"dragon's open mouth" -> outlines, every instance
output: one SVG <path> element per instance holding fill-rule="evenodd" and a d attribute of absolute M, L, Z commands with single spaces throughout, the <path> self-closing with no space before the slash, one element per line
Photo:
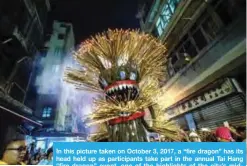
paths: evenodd
<path fill-rule="evenodd" d="M 126 80 L 122 81 L 117 81 L 112 84 L 108 86 L 104 89 L 108 99 L 109 98 L 110 98 L 114 100 L 121 101 L 128 101 L 133 100 L 137 98 L 139 93 L 139 89 L 137 84 L 136 81 L 130 80 Z"/>

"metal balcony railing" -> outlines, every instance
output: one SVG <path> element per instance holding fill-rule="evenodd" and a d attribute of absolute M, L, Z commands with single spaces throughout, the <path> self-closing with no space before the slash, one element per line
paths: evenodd
<path fill-rule="evenodd" d="M 9 88 L 8 93 L 10 96 L 18 101 L 23 103 L 24 101 L 24 97 L 26 93 L 26 92 L 18 83 L 14 82 L 12 82 Z"/>
<path fill-rule="evenodd" d="M 9 94 L 14 93 L 19 93 L 16 91 L 20 91 L 18 92 L 23 93 L 23 97 L 22 99 L 18 99 L 18 101 L 23 102 L 24 102 L 25 97 L 28 86 L 28 85 L 25 87 L 23 87 L 17 83 L 17 80 L 15 80 L 15 77 L 20 66 L 20 65 L 26 61 L 30 61 L 31 59 L 32 58 L 26 56 L 22 58 L 18 61 L 16 63 L 13 71 L 9 77 L 5 88 L 7 93 Z M 30 76 L 29 79 L 30 81 Z M 13 89 L 14 88 L 16 89 Z"/>

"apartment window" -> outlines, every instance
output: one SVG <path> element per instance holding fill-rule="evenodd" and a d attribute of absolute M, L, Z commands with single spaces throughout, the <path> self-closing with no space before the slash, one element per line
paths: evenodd
<path fill-rule="evenodd" d="M 66 28 L 67 26 L 67 25 L 63 23 L 59 25 L 61 26 L 59 27 L 63 27 Z"/>
<path fill-rule="evenodd" d="M 171 11 L 168 4 L 166 4 L 163 8 L 162 12 L 159 19 L 158 19 L 157 23 L 157 27 L 159 35 L 163 35 L 162 34 L 168 23 L 172 15 Z"/>
<path fill-rule="evenodd" d="M 184 45 L 184 47 L 186 51 L 186 53 L 188 53 L 191 57 L 195 57 L 197 54 L 196 48 L 195 47 L 192 43 L 191 40 L 188 40 Z"/>
<path fill-rule="evenodd" d="M 71 29 L 71 26 L 67 26 L 66 30 L 66 34 L 70 34 L 69 33 Z"/>
<path fill-rule="evenodd" d="M 215 22 L 211 16 L 209 17 L 202 23 L 202 27 L 208 40 L 210 41 L 214 40 L 216 36 L 219 32 L 220 28 L 220 25 Z"/>
<path fill-rule="evenodd" d="M 164 20 L 168 22 L 172 16 L 172 12 L 169 5 L 170 4 L 166 4 L 163 8 L 161 16 L 162 16 Z"/>
<path fill-rule="evenodd" d="M 172 76 L 177 72 L 183 68 L 186 64 L 181 61 L 181 65 L 175 63 L 180 59 L 185 59 L 184 54 L 187 53 L 191 58 L 195 57 L 198 53 L 196 47 L 192 41 L 191 36 L 190 34 L 186 34 L 181 40 L 180 42 L 171 54 L 170 65 L 171 65 L 168 69 L 170 76 Z"/>
<path fill-rule="evenodd" d="M 162 34 L 164 30 L 168 24 L 171 18 L 174 13 L 177 6 L 180 0 L 169 0 L 164 6 L 162 10 L 161 14 L 158 20 L 157 19 L 156 27 L 158 31 L 159 35 L 163 35 Z"/>
<path fill-rule="evenodd" d="M 175 50 L 180 50 L 179 53 L 184 53 L 185 52 L 184 47 L 182 50 L 178 48 L 181 46 L 188 40 L 189 36 L 189 34 L 185 34 L 187 35 L 183 35 L 185 36 L 182 38 L 177 46 L 177 49 Z"/>
<path fill-rule="evenodd" d="M 178 56 L 177 58 L 176 53 L 172 53 L 171 56 L 171 63 L 172 65 L 176 63 L 178 59 Z"/>
<path fill-rule="evenodd" d="M 174 13 L 176 8 L 177 8 L 178 4 L 180 1 L 181 0 L 169 0 L 168 3 L 170 4 L 170 8 L 173 13 Z"/>
<path fill-rule="evenodd" d="M 43 110 L 42 114 L 42 118 L 50 118 L 51 117 L 52 109 L 51 107 L 45 107 Z"/>
<path fill-rule="evenodd" d="M 229 25 L 234 19 L 234 16 L 235 18 L 237 12 L 235 7 L 235 3 L 233 2 L 236 0 L 222 0 L 218 5 L 215 10 L 217 14 L 218 14 L 222 21 L 225 25 Z"/>
<path fill-rule="evenodd" d="M 64 40 L 65 36 L 64 34 L 58 34 L 58 39 L 60 40 Z"/>
<path fill-rule="evenodd" d="M 185 35 L 178 46 L 180 47 L 179 52 L 181 54 L 187 53 L 188 54 L 192 57 L 195 57 L 197 55 L 197 51 L 195 46 L 192 42 L 191 39 L 190 34 L 186 34 L 188 35 Z"/>
<path fill-rule="evenodd" d="M 201 50 L 206 46 L 207 46 L 207 41 L 204 36 L 200 28 L 195 32 L 194 33 L 192 36 L 195 42 L 198 49 Z"/>
<path fill-rule="evenodd" d="M 168 23 L 164 22 L 164 19 L 163 21 L 161 17 L 160 17 L 157 22 L 156 25 L 158 33 L 160 36 L 162 35 L 163 31 L 166 26 L 166 24 Z"/>

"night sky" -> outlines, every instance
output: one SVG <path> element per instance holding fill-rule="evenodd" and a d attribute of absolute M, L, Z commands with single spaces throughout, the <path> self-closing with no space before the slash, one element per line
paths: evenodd
<path fill-rule="evenodd" d="M 51 6 L 52 6 L 52 10 L 49 15 L 49 20 L 48 25 L 52 26 L 51 25 L 52 21 L 55 20 L 63 21 L 72 23 L 74 28 L 75 39 L 77 44 L 84 40 L 90 36 L 108 29 L 109 28 L 121 28 L 125 29 L 132 28 L 139 28 L 139 21 L 135 16 L 137 12 L 138 7 L 137 6 L 137 0 L 97 0 L 99 1 L 91 0 L 50 0 Z"/>
<path fill-rule="evenodd" d="M 138 8 L 137 0 L 100 0 L 96 1 L 92 0 L 50 0 L 51 6 L 51 11 L 48 16 L 48 20 L 46 30 L 46 34 L 50 34 L 52 28 L 52 24 L 54 20 L 62 21 L 72 23 L 75 37 L 76 41 L 76 45 L 80 43 L 90 36 L 108 29 L 109 28 L 121 28 L 125 29 L 132 28 L 139 28 L 139 20 L 135 16 L 137 12 Z M 33 87 L 30 87 L 27 102 L 29 103 L 26 103 L 30 108 L 35 109 L 35 101 L 37 97 L 36 88 L 33 83 Z"/>

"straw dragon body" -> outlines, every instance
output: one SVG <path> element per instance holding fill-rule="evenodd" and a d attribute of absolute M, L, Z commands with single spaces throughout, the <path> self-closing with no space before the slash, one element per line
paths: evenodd
<path fill-rule="evenodd" d="M 94 112 L 87 118 L 91 121 L 87 125 L 100 125 L 100 130 L 91 138 L 95 141 L 105 138 L 113 142 L 143 142 L 147 141 L 147 131 L 154 132 L 161 134 L 176 140 L 180 130 L 173 122 L 167 121 L 162 111 L 164 106 L 162 96 L 162 91 L 159 84 L 164 75 L 163 71 L 164 67 L 164 56 L 166 52 L 165 46 L 152 36 L 137 31 L 109 30 L 107 32 L 97 35 L 82 43 L 80 47 L 74 54 L 75 58 L 82 66 L 82 70 L 68 69 L 66 73 L 66 81 L 75 84 L 77 88 L 93 92 L 100 93 L 102 97 L 95 100 L 94 106 Z M 146 108 L 151 112 L 152 118 L 147 121 L 144 118 Z"/>

